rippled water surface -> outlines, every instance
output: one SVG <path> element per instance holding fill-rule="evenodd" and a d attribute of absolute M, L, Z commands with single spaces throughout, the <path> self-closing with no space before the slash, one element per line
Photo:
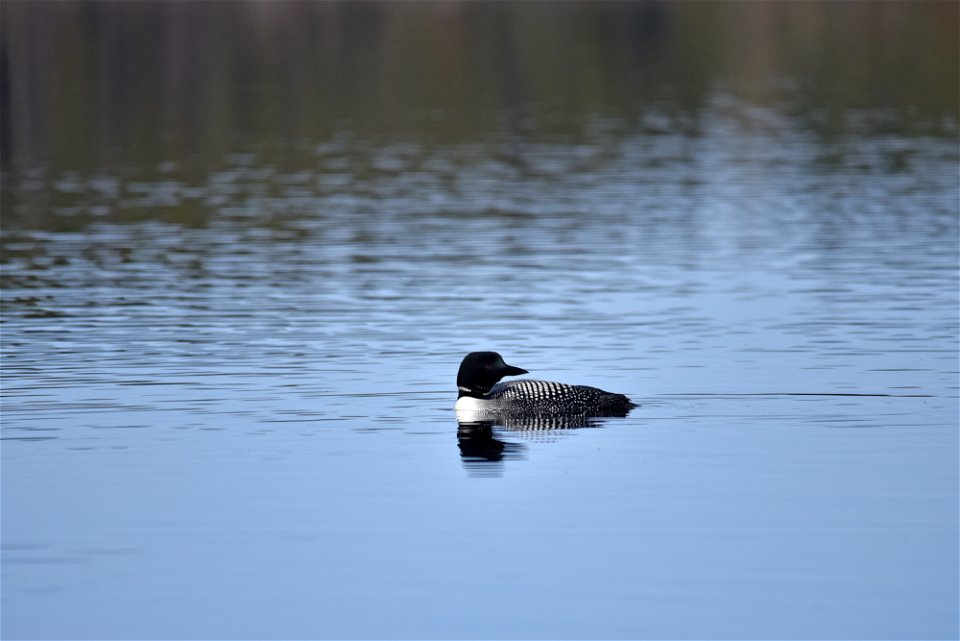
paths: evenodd
<path fill-rule="evenodd" d="M 485 137 L 443 141 L 369 135 L 355 122 L 332 134 L 238 143 L 210 165 L 169 154 L 163 162 L 9 163 L 4 166 L 2 484 L 3 638 L 955 638 L 958 632 L 958 148 L 952 120 L 945 135 L 890 125 L 887 109 L 849 108 L 843 130 L 827 136 L 787 102 L 759 105 L 720 87 L 694 112 L 652 104 L 634 119 L 560 109 L 552 117 L 578 126 L 577 136 L 499 130 Z M 452 410 L 459 359 L 478 349 L 495 349 L 537 378 L 588 384 L 627 394 L 640 405 L 626 418 L 601 419 L 592 428 L 459 430 Z"/>

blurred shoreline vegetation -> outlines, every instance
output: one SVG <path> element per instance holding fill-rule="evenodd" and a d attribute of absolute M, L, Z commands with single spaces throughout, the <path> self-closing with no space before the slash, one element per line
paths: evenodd
<path fill-rule="evenodd" d="M 645 114 L 667 115 L 670 126 L 697 134 L 700 115 L 717 95 L 785 113 L 820 137 L 883 134 L 956 136 L 958 117 L 958 2 L 881 2 L 100 2 L 4 0 L 0 7 L 2 35 L 0 50 L 0 149 L 4 174 L 38 167 L 51 171 L 155 165 L 175 159 L 206 167 L 219 166 L 230 153 L 253 150 L 281 166 L 302 166 L 314 146 L 343 134 L 374 144 L 402 142 L 429 145 L 483 144 L 518 136 L 524 140 L 572 143 L 583 141 L 597 121 L 631 132 L 642 131 Z"/>

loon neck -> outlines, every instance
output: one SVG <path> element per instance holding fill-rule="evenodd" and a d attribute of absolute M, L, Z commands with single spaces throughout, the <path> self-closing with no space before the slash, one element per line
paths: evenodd
<path fill-rule="evenodd" d="M 486 398 L 490 390 L 477 387 L 471 388 L 470 387 L 458 386 L 458 398 L 469 397 L 481 399 Z"/>

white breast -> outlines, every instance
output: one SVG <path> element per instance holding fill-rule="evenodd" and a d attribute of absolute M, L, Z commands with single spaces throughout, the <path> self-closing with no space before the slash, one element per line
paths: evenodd
<path fill-rule="evenodd" d="M 456 400 L 455 409 L 456 417 L 459 422 L 476 422 L 482 419 L 482 415 L 489 412 L 489 401 L 472 397 L 464 396 Z"/>
<path fill-rule="evenodd" d="M 484 408 L 488 402 L 482 399 L 466 396 L 457 399 L 455 406 L 455 411 L 477 411 Z"/>

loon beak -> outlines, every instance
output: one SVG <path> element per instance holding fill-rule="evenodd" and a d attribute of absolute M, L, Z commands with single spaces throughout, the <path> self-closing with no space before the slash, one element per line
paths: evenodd
<path fill-rule="evenodd" d="M 515 376 L 530 373 L 526 370 L 521 368 L 508 365 L 504 364 L 504 367 L 497 372 L 502 376 Z"/>

